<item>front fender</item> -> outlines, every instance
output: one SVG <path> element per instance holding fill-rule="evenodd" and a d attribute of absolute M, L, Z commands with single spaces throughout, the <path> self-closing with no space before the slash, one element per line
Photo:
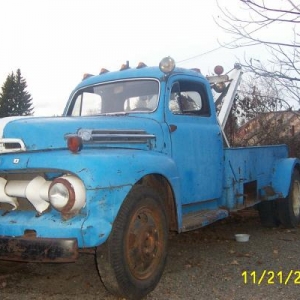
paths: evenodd
<path fill-rule="evenodd" d="M 101 154 L 98 158 L 92 154 L 90 157 L 88 153 L 83 155 L 85 161 L 90 161 L 90 164 L 86 171 L 81 171 L 79 175 L 83 181 L 88 183 L 88 188 L 98 190 L 100 189 L 110 191 L 114 190 L 119 196 L 115 197 L 113 206 L 107 202 L 106 208 L 110 207 L 110 213 L 108 213 L 106 217 L 110 216 L 110 222 L 113 221 L 121 205 L 133 186 L 142 178 L 151 174 L 158 174 L 165 178 L 169 182 L 174 194 L 178 225 L 181 226 L 182 214 L 180 202 L 181 196 L 180 182 L 177 168 L 173 160 L 168 156 L 164 154 L 150 151 L 134 150 L 112 150 L 106 153 L 108 155 Z M 102 201 L 106 202 L 106 201 L 102 196 Z M 107 197 L 107 201 L 109 201 L 109 197 Z"/>
<path fill-rule="evenodd" d="M 134 149 L 109 149 L 86 149 L 77 154 L 73 154 L 67 150 L 36 152 L 12 153 L 0 156 L 0 173 L 4 174 L 41 173 L 46 173 L 49 180 L 67 173 L 76 174 L 83 182 L 86 189 L 86 198 L 87 204 L 82 210 L 80 214 L 72 219 L 58 223 L 60 215 L 54 211 L 50 214 L 46 214 L 30 223 L 33 229 L 36 229 L 40 237 L 52 237 L 51 232 L 46 228 L 52 228 L 53 224 L 57 224 L 58 235 L 54 230 L 55 235 L 73 236 L 77 238 L 79 247 L 91 247 L 103 243 L 109 235 L 113 223 L 121 205 L 133 186 L 143 177 L 150 174 L 159 174 L 167 179 L 174 192 L 177 210 L 178 225 L 181 226 L 181 207 L 178 202 L 180 198 L 180 186 L 177 168 L 173 160 L 164 153 Z M 29 219 L 33 217 L 28 213 L 28 218 L 22 215 L 23 225 L 18 221 L 14 227 L 10 226 L 10 219 L 6 221 L 2 218 L 1 230 L 5 233 L 14 231 L 14 235 L 22 235 L 27 226 Z M 20 212 L 11 212 L 7 218 L 20 218 Z M 41 218 L 48 218 L 44 225 L 40 225 Z M 64 230 L 60 230 L 62 225 Z"/>
<path fill-rule="evenodd" d="M 275 192 L 280 195 L 281 198 L 284 198 L 288 196 L 291 180 L 294 169 L 300 167 L 300 160 L 296 158 L 283 158 L 285 159 L 280 159 L 275 162 L 273 170 L 272 181 L 272 186 Z"/>
<path fill-rule="evenodd" d="M 177 168 L 173 160 L 165 154 L 158 152 L 133 149 L 87 149 L 77 154 L 73 154 L 68 151 L 56 151 L 44 153 L 37 153 L 22 160 L 27 170 L 31 169 L 34 170 L 43 169 L 56 170 L 75 174 L 83 181 L 87 191 L 87 200 L 89 208 L 96 206 L 93 210 L 96 211 L 100 206 L 103 214 L 99 215 L 110 225 L 114 220 L 122 203 L 133 186 L 142 178 L 150 174 L 158 174 L 164 177 L 169 182 L 174 194 L 178 224 L 180 229 L 182 216 L 180 201 L 181 197 L 180 182 Z M 19 168 L 22 165 L 20 161 Z"/>

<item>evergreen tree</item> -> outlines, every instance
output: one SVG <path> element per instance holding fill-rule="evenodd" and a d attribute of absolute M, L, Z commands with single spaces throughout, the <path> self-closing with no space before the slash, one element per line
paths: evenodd
<path fill-rule="evenodd" d="M 0 118 L 11 116 L 27 116 L 33 114 L 32 99 L 30 94 L 26 91 L 27 85 L 26 81 L 21 75 L 20 69 L 18 69 L 15 75 L 13 72 L 9 75 L 8 75 L 6 80 L 2 87 L 2 91 L 0 94 Z"/>

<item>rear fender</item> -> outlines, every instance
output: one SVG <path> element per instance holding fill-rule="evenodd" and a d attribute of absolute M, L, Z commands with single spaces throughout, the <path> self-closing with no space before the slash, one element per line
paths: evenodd
<path fill-rule="evenodd" d="M 272 181 L 272 186 L 274 190 L 279 196 L 280 198 L 284 198 L 288 196 L 291 180 L 293 172 L 295 168 L 299 170 L 300 170 L 300 160 L 296 158 L 287 158 L 283 159 L 280 159 L 275 162 L 273 170 Z"/>

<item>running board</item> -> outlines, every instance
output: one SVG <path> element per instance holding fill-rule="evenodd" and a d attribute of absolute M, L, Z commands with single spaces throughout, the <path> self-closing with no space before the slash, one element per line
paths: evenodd
<path fill-rule="evenodd" d="M 223 209 L 217 209 L 215 210 L 206 210 L 195 212 L 189 213 L 183 216 L 182 229 L 183 233 L 184 232 L 200 228 L 205 226 L 218 220 L 228 217 L 229 214 L 227 210 Z"/>

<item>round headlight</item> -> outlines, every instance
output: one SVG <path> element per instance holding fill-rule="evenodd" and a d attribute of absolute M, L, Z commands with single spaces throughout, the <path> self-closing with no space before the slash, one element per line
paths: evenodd
<path fill-rule="evenodd" d="M 67 188 L 64 184 L 57 182 L 59 183 L 54 184 L 49 190 L 49 195 L 51 204 L 56 208 L 59 210 L 63 209 L 66 205 L 68 203 L 69 197 L 69 192 Z"/>
<path fill-rule="evenodd" d="M 174 59 L 169 56 L 170 57 L 166 57 L 162 59 L 159 65 L 160 70 L 165 73 L 169 73 L 173 71 L 175 67 L 175 63 Z"/>
<path fill-rule="evenodd" d="M 68 175 L 54 179 L 49 188 L 48 193 L 49 201 L 54 208 L 59 211 L 65 216 L 70 216 L 76 214 L 81 208 L 85 206 L 85 188 L 83 182 L 78 178 L 72 175 Z"/>
<path fill-rule="evenodd" d="M 48 196 L 49 194 L 49 200 L 52 206 L 59 211 L 63 213 L 67 213 L 71 210 L 74 205 L 75 201 L 75 193 L 73 188 L 69 181 L 64 178 L 60 177 L 60 178 L 55 179 L 50 186 L 49 189 Z"/>

